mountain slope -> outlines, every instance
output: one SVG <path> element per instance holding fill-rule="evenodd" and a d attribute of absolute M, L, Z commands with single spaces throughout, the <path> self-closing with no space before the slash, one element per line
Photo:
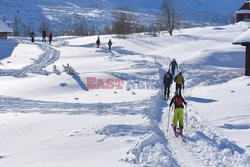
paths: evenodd
<path fill-rule="evenodd" d="M 96 26 L 96 28 L 103 28 L 107 25 L 111 24 L 113 18 L 112 17 L 113 9 L 122 6 L 127 6 L 135 10 L 139 13 L 145 13 L 139 15 L 139 20 L 145 23 L 149 23 L 153 21 L 155 15 L 159 14 L 161 12 L 162 0 L 91 0 L 93 1 L 85 0 L 11 0 L 0 0 L 0 15 L 5 16 L 8 21 L 13 21 L 14 15 L 18 11 L 22 21 L 34 27 L 34 30 L 38 31 L 41 20 L 45 17 L 50 19 L 52 29 L 56 32 L 61 31 L 65 22 L 63 18 L 70 17 L 76 13 L 85 17 L 88 21 L 90 27 Z M 180 0 L 176 0 L 175 3 L 178 18 L 190 24 L 196 24 L 200 25 L 209 24 L 225 24 L 232 20 L 233 13 L 238 9 L 244 0 L 188 0 L 184 1 Z"/>

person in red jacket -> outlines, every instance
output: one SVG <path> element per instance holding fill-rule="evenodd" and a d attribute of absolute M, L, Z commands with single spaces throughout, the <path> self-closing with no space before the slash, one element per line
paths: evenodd
<path fill-rule="evenodd" d="M 174 102 L 174 112 L 173 125 L 174 133 L 177 138 L 177 131 L 176 131 L 178 123 L 179 123 L 180 133 L 181 136 L 183 136 L 183 135 L 182 131 L 183 133 L 184 123 L 184 106 L 183 104 L 187 105 L 187 103 L 179 92 L 177 91 L 175 94 L 175 95 L 172 99 L 170 103 L 170 108 Z"/>

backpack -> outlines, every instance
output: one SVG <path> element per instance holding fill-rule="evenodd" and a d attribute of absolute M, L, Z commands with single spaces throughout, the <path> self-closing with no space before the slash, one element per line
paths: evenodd
<path fill-rule="evenodd" d="M 183 100 L 182 99 L 181 97 L 177 96 L 175 99 L 176 106 L 177 105 L 182 105 Z"/>
<path fill-rule="evenodd" d="M 168 73 L 167 73 L 165 78 L 166 80 L 170 80 L 171 79 L 171 75 Z"/>
<path fill-rule="evenodd" d="M 182 84 L 183 78 L 183 76 L 179 74 L 178 76 L 177 74 L 176 80 L 177 85 L 178 84 Z"/>
<path fill-rule="evenodd" d="M 169 73 L 167 73 L 164 77 L 164 84 L 172 84 L 172 75 Z"/>

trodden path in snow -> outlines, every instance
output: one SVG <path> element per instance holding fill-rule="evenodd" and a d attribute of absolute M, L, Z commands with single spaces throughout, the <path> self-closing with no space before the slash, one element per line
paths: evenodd
<path fill-rule="evenodd" d="M 171 125 L 169 125 L 169 132 L 167 123 L 168 121 L 169 107 L 164 107 L 163 112 L 162 121 L 160 126 L 165 135 L 168 140 L 168 146 L 171 151 L 173 156 L 177 161 L 178 165 L 187 167 L 192 166 L 236 166 L 245 166 L 249 165 L 249 157 L 245 154 L 245 150 L 240 147 L 236 144 L 228 139 L 223 137 L 220 132 L 210 126 L 200 118 L 198 114 L 192 106 L 188 106 L 187 111 L 187 126 L 184 120 L 184 128 L 185 142 L 181 141 L 181 139 L 175 137 Z M 187 92 L 191 91 L 193 86 L 203 83 L 203 82 L 207 84 L 211 83 L 216 84 L 215 78 L 219 78 L 222 72 L 225 76 L 225 70 L 215 69 L 211 72 L 214 74 L 210 79 L 214 81 L 213 83 L 208 78 L 204 78 L 204 80 L 191 80 L 197 76 L 196 72 L 191 73 L 192 69 L 187 68 L 192 65 L 184 65 L 185 70 L 188 74 L 186 82 L 189 88 L 186 91 L 185 97 L 189 96 Z M 233 72 L 236 74 L 231 76 L 232 70 L 227 71 L 228 77 L 222 82 L 225 82 L 233 78 L 240 76 L 241 69 L 239 72 Z M 170 123 L 172 122 L 173 112 L 171 108 L 170 113 Z M 205 72 L 203 65 L 203 69 L 196 70 L 197 73 Z M 167 101 L 168 104 L 170 101 Z"/>
<path fill-rule="evenodd" d="M 56 60 L 58 60 L 60 56 L 60 52 L 57 50 L 51 47 L 49 44 L 45 43 L 40 43 L 34 43 L 34 45 L 37 45 L 43 52 L 44 53 L 38 56 L 37 60 L 34 60 L 33 63 L 26 66 L 20 69 L 0 69 L 0 76 L 7 76 L 22 77 L 26 77 L 28 72 L 29 73 L 44 75 L 48 75 L 50 73 L 43 68 L 45 68 L 49 65 L 53 64 Z M 20 39 L 15 39 L 20 43 L 24 43 L 31 44 L 31 43 L 24 39 Z"/>
<path fill-rule="evenodd" d="M 162 78 L 165 72 L 166 67 L 170 59 L 166 58 L 157 57 L 150 55 L 144 55 L 135 53 L 142 57 L 149 57 L 155 59 L 155 63 L 141 60 L 136 62 L 137 65 L 132 68 L 151 68 L 158 69 L 151 73 L 141 72 L 136 75 L 132 75 L 128 73 L 114 73 L 106 72 L 118 78 L 125 79 L 138 78 L 147 81 L 151 78 L 156 78 L 158 94 L 146 100 L 124 103 L 125 102 L 108 104 L 98 103 L 91 104 L 71 103 L 65 103 L 37 101 L 6 97 L 1 97 L 1 111 L 30 112 L 37 111 L 51 113 L 68 112 L 72 114 L 82 114 L 90 112 L 97 114 L 120 114 L 118 115 L 128 114 L 132 115 L 139 114 L 145 115 L 149 120 L 150 124 L 146 126 L 112 125 L 107 126 L 96 132 L 107 137 L 130 135 L 141 136 L 141 140 L 132 148 L 127 152 L 128 156 L 121 160 L 139 166 L 160 166 L 164 167 L 181 166 L 237 166 L 242 167 L 247 165 L 247 156 L 244 152 L 244 150 L 229 140 L 220 136 L 216 130 L 209 127 L 199 116 L 191 105 L 188 109 L 188 125 L 185 129 L 184 133 L 186 137 L 185 143 L 180 140 L 175 138 L 171 129 L 167 132 L 168 107 L 166 101 L 162 99 Z M 0 70 L 0 76 L 7 76 L 24 77 L 28 73 L 45 74 L 44 69 L 47 65 L 53 64 L 59 57 L 60 53 L 46 44 L 37 44 L 46 52 L 40 56 L 39 59 L 32 64 L 25 67 L 19 70 Z M 124 50 L 115 49 L 110 60 L 121 61 L 125 61 L 120 59 Z M 136 54 L 131 51 L 125 50 L 127 55 Z M 167 64 L 160 64 L 163 62 Z M 184 66 L 187 68 L 190 66 Z M 192 82 L 188 80 L 187 82 Z"/>

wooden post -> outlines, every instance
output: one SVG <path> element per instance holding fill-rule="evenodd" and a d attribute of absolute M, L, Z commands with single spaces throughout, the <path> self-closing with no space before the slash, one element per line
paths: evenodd
<path fill-rule="evenodd" d="M 245 74 L 246 76 L 250 76 L 250 44 L 247 44 L 246 47 L 246 52 L 245 67 Z"/>

